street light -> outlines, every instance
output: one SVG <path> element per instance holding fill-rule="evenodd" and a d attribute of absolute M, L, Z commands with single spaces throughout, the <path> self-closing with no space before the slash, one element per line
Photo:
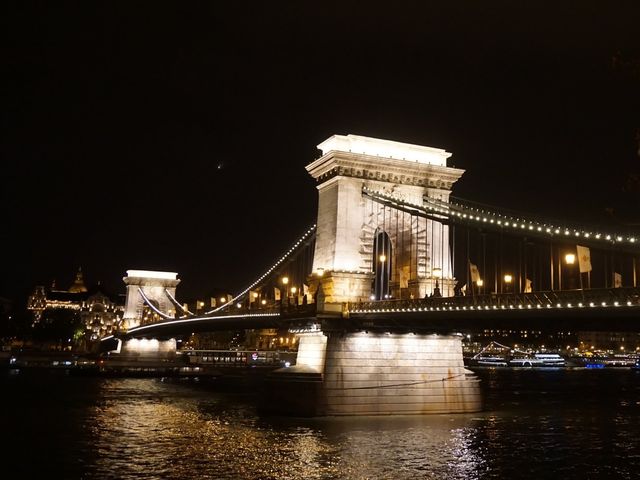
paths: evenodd
<path fill-rule="evenodd" d="M 440 297 L 442 296 L 439 288 L 438 278 L 442 275 L 442 269 L 438 267 L 436 267 L 432 269 L 432 274 L 435 278 L 435 287 L 433 291 L 433 297 Z"/>
<path fill-rule="evenodd" d="M 576 259 L 576 255 L 572 253 L 567 253 L 564 258 L 565 258 L 565 263 L 568 265 L 574 265 Z M 569 289 L 570 289 L 574 288 L 572 275 L 570 273 L 569 280 Z M 562 291 L 562 286 L 560 283 L 560 288 Z"/>
<path fill-rule="evenodd" d="M 504 277 L 504 281 L 507 286 L 506 291 L 507 289 L 507 293 L 509 293 L 509 286 L 511 283 L 513 279 L 512 275 L 510 274 L 505 274 Z"/>
<path fill-rule="evenodd" d="M 281 298 L 280 302 L 281 310 L 285 309 L 284 308 L 285 302 L 285 297 L 287 300 L 287 304 L 288 302 L 288 297 L 287 286 L 289 282 L 289 278 L 287 276 L 283 276 L 281 280 L 283 287 L 281 294 Z"/>
<path fill-rule="evenodd" d="M 375 268 L 375 277 L 374 287 L 376 298 L 381 299 L 388 298 L 387 290 L 388 286 L 384 284 L 389 281 L 387 277 L 386 277 L 388 265 L 384 265 L 387 259 L 387 257 L 384 253 L 379 255 L 378 259 L 381 264 Z"/>
<path fill-rule="evenodd" d="M 484 283 L 482 279 L 478 279 L 476 282 L 476 284 L 478 288 L 478 293 L 481 293 L 481 286 L 482 288 Z"/>

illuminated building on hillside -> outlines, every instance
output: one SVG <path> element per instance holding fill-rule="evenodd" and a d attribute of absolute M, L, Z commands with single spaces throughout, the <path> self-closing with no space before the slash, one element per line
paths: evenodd
<path fill-rule="evenodd" d="M 33 292 L 28 298 L 27 309 L 33 313 L 33 326 L 43 320 L 47 311 L 62 310 L 70 310 L 78 313 L 86 329 L 87 337 L 91 340 L 96 340 L 115 331 L 120 326 L 124 310 L 124 305 L 114 301 L 101 290 L 100 283 L 95 287 L 88 289 L 85 285 L 81 269 L 79 269 L 73 283 L 68 290 L 57 289 L 55 281 L 49 289 L 43 286 L 36 286 Z"/>

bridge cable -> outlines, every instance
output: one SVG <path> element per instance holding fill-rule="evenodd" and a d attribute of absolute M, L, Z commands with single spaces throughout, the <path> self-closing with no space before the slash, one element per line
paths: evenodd
<path fill-rule="evenodd" d="M 140 287 L 138 287 L 138 291 L 142 297 L 144 302 L 145 303 L 156 313 L 164 319 L 167 320 L 172 319 L 172 317 L 162 312 L 156 307 L 152 304 L 150 300 L 143 291 Z"/>
<path fill-rule="evenodd" d="M 306 240 L 310 240 L 315 234 L 316 228 L 316 224 L 313 224 L 286 253 L 282 255 L 278 261 L 277 261 L 255 281 L 241 292 L 234 297 L 228 302 L 218 307 L 206 312 L 205 315 L 217 312 L 233 304 L 237 300 L 242 297 L 264 279 L 271 273 L 295 252 L 296 252 L 298 247 Z M 286 295 L 286 292 L 282 293 Z"/>
<path fill-rule="evenodd" d="M 174 306 L 178 309 L 186 316 L 195 316 L 195 314 L 191 312 L 187 309 L 183 307 L 167 289 L 164 290 L 164 291 L 166 295 Z"/>

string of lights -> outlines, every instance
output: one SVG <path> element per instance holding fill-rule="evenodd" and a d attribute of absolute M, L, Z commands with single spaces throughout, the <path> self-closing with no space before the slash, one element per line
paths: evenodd
<path fill-rule="evenodd" d="M 237 315 L 204 316 L 178 320 L 172 319 L 166 322 L 159 322 L 152 324 L 148 324 L 139 326 L 129 329 L 127 333 L 131 334 L 152 328 L 157 328 L 169 324 L 173 325 L 205 321 L 218 320 L 224 320 L 236 318 L 272 317 L 277 317 L 281 314 L 278 312 L 271 312 L 267 313 L 260 313 Z"/>
<path fill-rule="evenodd" d="M 315 233 L 316 227 L 314 223 L 299 239 L 291 248 L 287 251 L 268 269 L 256 280 L 234 297 L 228 302 L 221 306 L 206 312 L 205 313 L 206 315 L 217 312 L 231 305 L 246 294 L 269 275 L 294 253 L 301 244 Z"/>
<path fill-rule="evenodd" d="M 628 245 L 637 245 L 638 238 L 634 236 L 626 236 L 621 234 L 601 232 L 585 228 L 576 229 L 563 226 L 548 224 L 502 214 L 498 212 L 482 211 L 475 208 L 452 202 L 445 202 L 428 197 L 424 198 L 425 203 L 421 205 L 410 202 L 395 195 L 391 195 L 363 187 L 363 192 L 371 198 L 390 202 L 401 208 L 410 208 L 422 213 L 428 212 L 442 215 L 443 219 L 455 220 L 457 218 L 469 221 L 496 225 L 501 228 L 509 227 L 513 229 L 525 230 L 531 233 L 537 233 L 549 235 L 561 235 L 566 238 L 577 238 L 591 240 L 596 240 L 612 244 L 626 243 Z"/>
<path fill-rule="evenodd" d="M 183 317 L 194 316 L 195 314 L 191 312 L 186 308 L 180 304 L 170 292 L 166 289 L 164 291 L 167 296 L 173 304 L 177 309 L 181 310 L 184 315 Z"/>
<path fill-rule="evenodd" d="M 145 304 L 150 307 L 153 311 L 161 317 L 166 320 L 171 319 L 172 317 L 162 312 L 156 307 L 152 303 L 140 287 L 139 286 L 138 291 L 142 297 Z"/>
<path fill-rule="evenodd" d="M 493 305 L 461 306 L 423 307 L 395 308 L 357 308 L 349 311 L 352 313 L 399 313 L 422 312 L 435 312 L 440 311 L 444 312 L 459 311 L 475 311 L 498 310 L 520 310 L 543 309 L 580 308 L 584 308 L 588 307 L 593 308 L 624 307 L 640 307 L 640 303 L 630 301 L 622 302 L 615 301 L 610 303 L 606 302 L 590 302 L 587 304 L 581 302 L 575 303 L 561 303 L 553 304 L 549 303 L 532 305 L 533 304 L 501 305 Z"/>

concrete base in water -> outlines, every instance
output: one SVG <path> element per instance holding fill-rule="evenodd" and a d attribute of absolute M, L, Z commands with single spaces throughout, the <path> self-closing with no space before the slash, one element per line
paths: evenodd
<path fill-rule="evenodd" d="M 295 369 L 281 369 L 272 374 L 267 385 L 267 398 L 269 402 L 277 402 L 277 413 L 296 415 L 365 415 L 459 413 L 480 411 L 482 407 L 479 380 L 463 365 L 461 335 L 392 334 L 359 332 L 325 335 L 321 332 L 301 335 L 298 357 L 299 361 Z M 314 365 L 304 365 L 299 362 L 307 361 Z"/>
<path fill-rule="evenodd" d="M 176 357 L 176 339 L 167 340 L 147 339 L 129 339 L 121 342 L 119 349 L 115 352 L 121 360 L 128 360 L 132 361 L 141 360 L 145 361 L 150 360 L 155 360 L 159 361 L 166 360 L 174 360 Z"/>

